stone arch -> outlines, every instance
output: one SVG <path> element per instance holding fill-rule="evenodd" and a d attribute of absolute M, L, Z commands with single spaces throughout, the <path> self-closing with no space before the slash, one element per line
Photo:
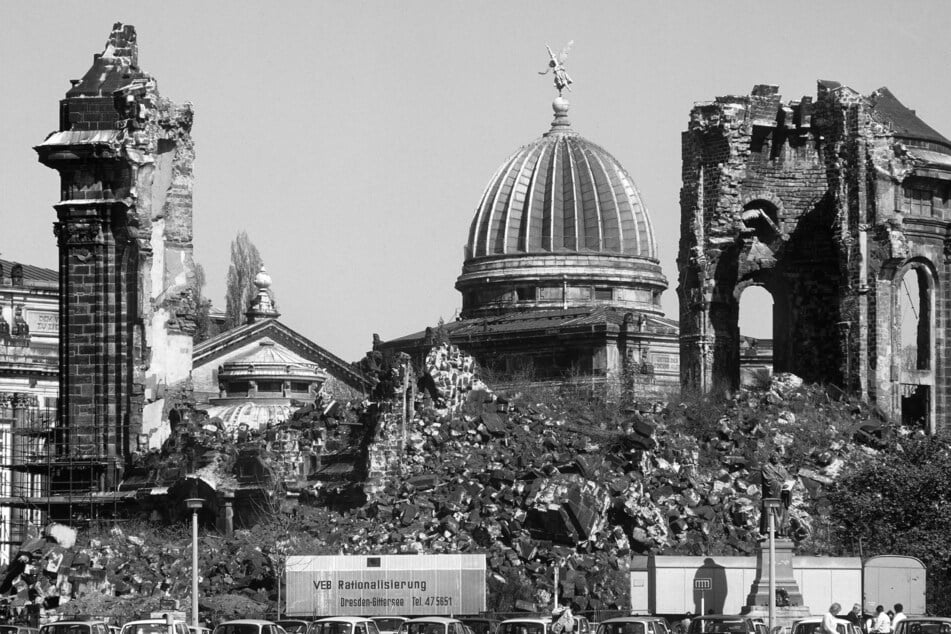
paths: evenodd
<path fill-rule="evenodd" d="M 777 372 L 787 371 L 790 363 L 789 343 L 791 339 L 791 321 L 790 317 L 792 309 L 789 290 L 782 277 L 771 271 L 760 271 L 754 274 L 745 276 L 736 283 L 733 289 L 732 300 L 735 312 L 735 330 L 733 340 L 735 350 L 736 368 L 731 370 L 737 385 L 741 382 L 744 360 L 741 350 L 742 342 L 741 329 L 739 321 L 741 298 L 744 292 L 753 287 L 761 288 L 767 292 L 773 300 L 771 333 L 771 350 L 768 354 L 772 371 Z"/>
<path fill-rule="evenodd" d="M 784 232 L 782 226 L 783 205 L 782 200 L 771 192 L 762 191 L 755 194 L 744 197 L 740 217 L 745 229 L 763 243 L 775 247 L 775 243 L 783 238 Z"/>
<path fill-rule="evenodd" d="M 884 389 L 885 404 L 890 412 L 907 424 L 921 424 L 929 434 L 936 431 L 936 370 L 938 366 L 936 302 L 939 289 L 939 278 L 933 262 L 923 256 L 887 262 L 879 272 L 880 306 L 880 314 L 887 329 L 880 333 L 884 341 L 880 349 L 887 360 L 887 389 Z M 903 340 L 909 325 L 903 323 L 902 306 L 905 299 L 909 300 L 916 313 L 914 358 L 909 358 Z M 915 274 L 916 288 L 913 294 L 907 286 L 907 276 L 911 273 Z"/>

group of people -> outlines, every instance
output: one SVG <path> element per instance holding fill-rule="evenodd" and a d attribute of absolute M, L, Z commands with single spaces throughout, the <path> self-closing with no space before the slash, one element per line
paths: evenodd
<path fill-rule="evenodd" d="M 841 609 L 840 603 L 833 603 L 828 612 L 823 618 L 821 634 L 838 634 L 835 622 L 837 618 L 843 618 L 859 628 L 866 634 L 891 634 L 896 630 L 899 623 L 906 618 L 902 603 L 896 603 L 891 610 L 886 611 L 883 605 L 877 605 L 875 615 L 863 614 L 861 604 L 854 604 L 851 611 L 841 617 L 838 616 Z"/>

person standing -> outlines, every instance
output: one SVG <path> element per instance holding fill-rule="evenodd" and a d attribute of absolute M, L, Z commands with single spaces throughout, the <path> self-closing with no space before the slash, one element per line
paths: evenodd
<path fill-rule="evenodd" d="M 850 612 L 846 614 L 843 618 L 847 620 L 852 624 L 861 629 L 863 627 L 861 606 L 857 603 L 853 605 L 853 606 Z"/>
<path fill-rule="evenodd" d="M 821 630 L 820 634 L 837 634 L 836 624 L 837 614 L 841 611 L 841 607 L 839 603 L 834 603 L 830 606 L 829 610 L 823 617 L 821 625 Z"/>
<path fill-rule="evenodd" d="M 891 623 L 892 631 L 897 631 L 899 623 L 907 618 L 903 611 L 903 605 L 900 603 L 896 603 L 894 606 L 894 616 Z"/>
<path fill-rule="evenodd" d="M 876 614 L 871 632 L 874 634 L 890 634 L 891 630 L 891 622 L 889 617 L 881 604 L 876 607 Z"/>

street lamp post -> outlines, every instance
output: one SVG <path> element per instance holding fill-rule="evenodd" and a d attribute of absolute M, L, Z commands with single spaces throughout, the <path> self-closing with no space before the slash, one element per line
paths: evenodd
<path fill-rule="evenodd" d="M 775 559 L 775 534 L 776 528 L 775 524 L 776 512 L 780 509 L 781 501 L 777 498 L 765 498 L 763 501 L 764 512 L 768 513 L 769 564 L 768 568 L 769 580 L 768 591 L 769 595 L 768 612 L 768 631 L 772 633 L 775 623 L 776 572 Z"/>
<path fill-rule="evenodd" d="M 192 511 L 192 622 L 195 628 L 199 627 L 198 606 L 198 511 L 203 507 L 203 499 L 199 498 L 189 498 L 185 500 L 187 508 Z"/>

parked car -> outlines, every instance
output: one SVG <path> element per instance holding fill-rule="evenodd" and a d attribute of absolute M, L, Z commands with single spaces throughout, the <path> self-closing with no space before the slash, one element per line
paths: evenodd
<path fill-rule="evenodd" d="M 110 634 L 109 624 L 101 620 L 63 620 L 41 626 L 39 630 L 40 634 Z"/>
<path fill-rule="evenodd" d="M 289 634 L 305 634 L 310 623 L 309 621 L 301 619 L 283 619 L 281 620 L 273 621 L 280 626 Z"/>
<path fill-rule="evenodd" d="M 401 625 L 398 634 L 465 634 L 464 624 L 457 619 L 435 616 L 408 619 Z"/>
<path fill-rule="evenodd" d="M 338 616 L 340 617 L 330 617 L 319 619 L 310 624 L 307 631 L 308 634 L 381 634 L 376 622 L 370 618 L 362 617 Z"/>
<path fill-rule="evenodd" d="M 36 628 L 19 625 L 0 625 L 0 634 L 38 634 L 39 630 Z"/>
<path fill-rule="evenodd" d="M 212 634 L 212 630 L 208 627 L 189 625 L 188 628 L 190 634 Z M 120 634 L 118 629 L 112 634 Z"/>
<path fill-rule="evenodd" d="M 380 634 L 396 634 L 398 631 L 400 626 L 409 619 L 407 617 L 386 615 L 368 617 L 377 624 Z"/>
<path fill-rule="evenodd" d="M 499 626 L 498 634 L 550 634 L 551 622 L 550 618 L 519 617 L 502 621 Z"/>
<path fill-rule="evenodd" d="M 497 634 L 500 622 L 499 620 L 488 617 L 476 616 L 460 616 L 459 620 L 472 629 L 475 634 Z"/>
<path fill-rule="evenodd" d="M 822 634 L 822 624 L 823 616 L 810 616 L 794 622 L 792 629 L 792 634 Z M 852 626 L 850 622 L 841 618 L 835 618 L 837 634 L 852 634 Z"/>
<path fill-rule="evenodd" d="M 155 618 L 157 619 L 143 619 L 130 621 L 124 624 L 120 630 L 120 634 L 189 634 L 188 627 L 183 621 L 168 620 Z"/>
<path fill-rule="evenodd" d="M 628 617 L 620 617 L 603 620 L 597 627 L 596 634 L 664 634 L 668 633 L 666 621 L 657 617 L 647 616 L 632 616 Z"/>
<path fill-rule="evenodd" d="M 707 615 L 699 616 L 693 619 L 688 630 L 688 634 L 757 634 L 753 619 L 740 615 Z"/>
<path fill-rule="evenodd" d="M 910 616 L 905 619 L 900 621 L 892 634 L 951 634 L 951 618 L 915 616 Z"/>
<path fill-rule="evenodd" d="M 213 629 L 213 634 L 280 634 L 282 628 L 275 623 L 271 621 L 256 619 L 238 619 L 221 623 Z"/>
<path fill-rule="evenodd" d="M 589 620 L 583 616 L 575 615 L 573 617 L 574 623 L 573 634 L 593 634 L 591 629 Z"/>

